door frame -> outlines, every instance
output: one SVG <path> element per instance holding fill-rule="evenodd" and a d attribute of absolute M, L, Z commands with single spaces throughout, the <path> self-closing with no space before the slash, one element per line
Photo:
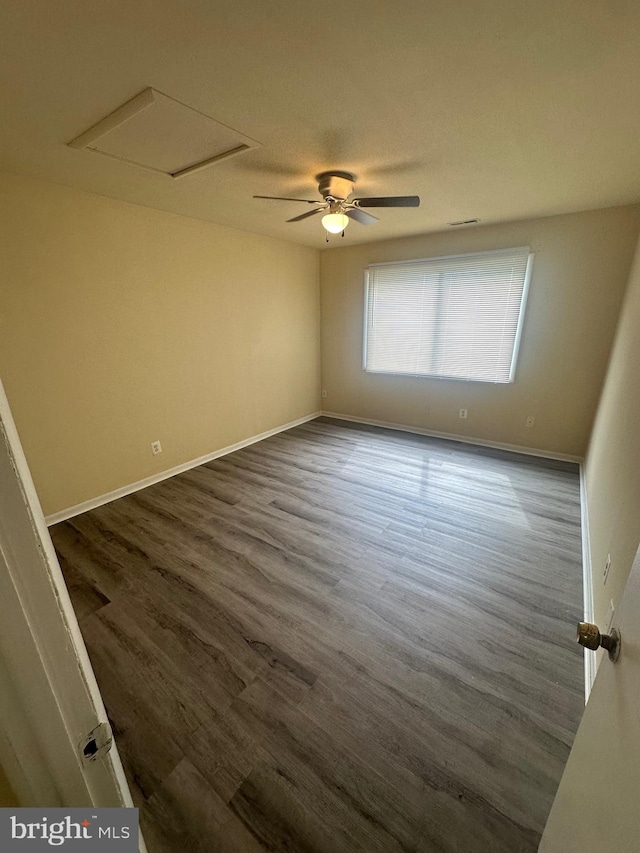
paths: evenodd
<path fill-rule="evenodd" d="M 0 763 L 22 806 L 134 806 L 116 745 L 112 745 L 107 760 L 98 759 L 92 766 L 81 756 L 82 737 L 109 721 L 16 429 L 4 389 L 0 381 L 0 721 Z"/>

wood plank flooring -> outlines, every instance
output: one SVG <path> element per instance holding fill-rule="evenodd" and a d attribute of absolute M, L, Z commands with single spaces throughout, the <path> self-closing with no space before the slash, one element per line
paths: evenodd
<path fill-rule="evenodd" d="M 252 853 L 256 850 L 325 853 L 449 851 L 523 853 L 536 849 L 583 707 L 582 656 L 573 636 L 582 611 L 578 467 L 320 418 L 56 526 L 51 531 L 113 727 L 151 853 Z"/>

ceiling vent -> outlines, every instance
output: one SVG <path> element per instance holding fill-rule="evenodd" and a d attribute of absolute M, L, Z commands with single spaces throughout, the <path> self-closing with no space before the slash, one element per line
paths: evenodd
<path fill-rule="evenodd" d="M 175 179 L 191 174 L 256 147 L 260 144 L 198 111 L 151 88 L 147 88 L 68 144 L 72 147 L 94 152 L 170 176 Z"/>

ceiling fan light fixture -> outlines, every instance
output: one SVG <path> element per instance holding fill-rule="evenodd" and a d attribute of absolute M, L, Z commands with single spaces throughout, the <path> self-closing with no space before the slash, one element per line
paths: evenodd
<path fill-rule="evenodd" d="M 350 221 L 348 217 L 343 213 L 329 213 L 322 217 L 322 225 L 329 233 L 338 234 L 344 231 Z"/>

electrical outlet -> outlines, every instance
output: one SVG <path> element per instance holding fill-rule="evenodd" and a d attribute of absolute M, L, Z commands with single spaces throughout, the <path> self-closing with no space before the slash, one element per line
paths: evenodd
<path fill-rule="evenodd" d="M 161 441 L 157 440 L 151 443 L 152 454 L 155 455 L 162 453 Z"/>
<path fill-rule="evenodd" d="M 605 633 L 609 633 L 612 629 L 615 612 L 615 607 L 613 601 L 614 600 L 610 600 L 608 609 L 607 614 L 605 626 Z"/>
<path fill-rule="evenodd" d="M 461 408 L 459 411 L 459 418 L 462 419 L 467 419 L 468 414 L 468 410 L 465 408 Z"/>
<path fill-rule="evenodd" d="M 327 398 L 327 392 L 326 390 L 322 390 L 321 393 L 322 398 Z"/>
<path fill-rule="evenodd" d="M 606 584 L 610 570 L 611 566 L 611 557 L 608 553 L 606 560 L 604 568 L 603 577 L 603 585 Z"/>
<path fill-rule="evenodd" d="M 527 428 L 531 428 L 534 426 L 535 422 L 535 417 L 531 415 L 527 416 L 525 421 L 525 425 Z"/>

